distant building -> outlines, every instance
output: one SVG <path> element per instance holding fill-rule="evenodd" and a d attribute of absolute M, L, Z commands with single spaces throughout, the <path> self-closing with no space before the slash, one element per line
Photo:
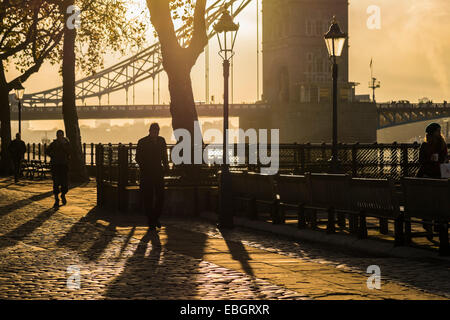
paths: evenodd
<path fill-rule="evenodd" d="M 258 114 L 248 118 L 240 117 L 240 126 L 244 128 L 272 128 L 280 130 L 280 143 L 300 143 L 309 142 L 314 143 L 331 142 L 332 132 L 332 66 L 323 36 L 329 29 L 334 15 L 343 32 L 348 33 L 348 0 L 263 0 L 263 98 L 271 107 L 270 112 Z M 342 55 L 338 60 L 338 138 L 340 142 L 376 142 L 377 114 L 376 106 L 371 103 L 355 101 L 355 83 L 349 81 L 349 44 L 347 40 Z"/>
<path fill-rule="evenodd" d="M 360 102 L 371 102 L 371 98 L 369 94 L 363 94 L 361 95 L 355 95 L 355 101 Z"/>

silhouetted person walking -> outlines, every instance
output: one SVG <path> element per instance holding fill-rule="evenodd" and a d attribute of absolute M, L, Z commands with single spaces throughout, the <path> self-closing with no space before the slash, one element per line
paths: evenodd
<path fill-rule="evenodd" d="M 24 155 L 26 151 L 26 147 L 25 142 L 21 140 L 21 136 L 19 132 L 16 135 L 16 139 L 12 141 L 11 142 L 8 149 L 10 153 L 13 164 L 14 174 L 15 183 L 17 183 L 18 182 L 21 175 L 21 165 L 23 158 L 24 160 Z"/>
<path fill-rule="evenodd" d="M 140 182 L 141 194 L 143 201 L 144 209 L 148 219 L 148 223 L 150 230 L 155 230 L 157 227 L 162 228 L 159 219 L 162 212 L 164 201 L 164 172 L 168 170 L 168 159 L 166 142 L 164 138 L 159 136 L 160 127 L 157 122 L 150 125 L 149 135 L 139 140 L 136 152 L 136 160 L 140 168 Z"/>
<path fill-rule="evenodd" d="M 59 200 L 58 195 L 61 191 L 61 198 L 63 206 L 67 203 L 65 195 L 68 191 L 68 176 L 70 153 L 70 145 L 68 140 L 64 136 L 64 131 L 58 130 L 56 135 L 57 137 L 49 146 L 47 149 L 47 153 L 51 158 L 50 162 L 53 182 L 53 191 L 55 199 L 54 207 L 59 207 Z"/>

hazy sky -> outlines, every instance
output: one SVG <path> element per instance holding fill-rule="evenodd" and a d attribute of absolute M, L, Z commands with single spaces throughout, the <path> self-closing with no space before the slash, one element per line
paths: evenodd
<path fill-rule="evenodd" d="M 381 81 L 381 88 L 377 92 L 377 100 L 382 101 L 406 99 L 415 101 L 423 97 L 429 97 L 435 101 L 450 100 L 450 0 L 350 0 L 350 81 L 362 83 L 356 88 L 359 94 L 369 93 L 368 84 L 370 76 L 369 62 L 373 56 L 375 76 Z M 234 102 L 252 102 L 256 100 L 256 5 L 255 0 L 236 20 L 241 26 L 236 45 L 236 55 L 234 63 Z M 25 84 L 27 94 L 60 85 L 61 81 L 56 67 L 45 64 L 39 73 L 32 76 Z M 217 41 L 214 37 L 210 43 L 210 95 L 216 96 L 216 101 L 220 101 L 222 96 L 222 81 L 221 62 L 217 54 Z M 196 101 L 205 101 L 204 54 L 199 59 L 192 73 L 192 77 L 195 97 Z M 149 104 L 153 102 L 152 80 L 136 85 L 136 104 Z M 381 29 L 368 29 L 367 24 L 370 15 L 366 11 L 371 4 L 381 8 Z M 161 102 L 169 102 L 166 78 L 162 73 L 161 78 Z M 125 103 L 125 92 L 111 94 L 111 103 Z M 118 57 L 112 55 L 106 59 L 106 66 L 118 61 Z M 16 74 L 12 69 L 8 75 L 9 79 Z M 96 99 L 86 103 L 99 103 Z M 101 101 L 106 105 L 106 97 Z M 143 3 L 144 0 L 131 0 Z"/>

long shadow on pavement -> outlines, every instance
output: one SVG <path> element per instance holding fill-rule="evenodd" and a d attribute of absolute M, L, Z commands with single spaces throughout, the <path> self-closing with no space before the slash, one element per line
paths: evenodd
<path fill-rule="evenodd" d="M 438 294 L 444 293 L 450 295 L 450 286 L 448 281 L 441 281 L 435 277 L 435 271 L 442 275 L 442 279 L 447 279 L 450 275 L 449 263 L 437 260 L 429 259 L 420 259 L 396 258 L 387 256 L 380 254 L 373 254 L 365 252 L 359 249 L 344 248 L 340 246 L 318 244 L 314 242 L 294 240 L 284 236 L 275 235 L 262 231 L 257 231 L 249 229 L 243 229 L 237 237 L 233 237 L 233 241 L 237 241 L 237 238 L 242 241 L 258 242 L 264 246 L 270 248 L 278 245 L 281 250 L 286 253 L 293 253 L 303 259 L 308 260 L 313 257 L 312 263 L 316 259 L 329 261 L 337 265 L 346 265 L 352 269 L 358 270 L 366 275 L 367 267 L 371 265 L 379 265 L 382 271 L 383 276 L 397 282 Z M 439 288 L 432 284 L 437 282 L 447 285 Z M 409 266 L 408 270 L 405 273 L 405 266 Z M 421 277 L 422 281 L 418 281 Z"/>
<path fill-rule="evenodd" d="M 95 206 L 88 214 L 75 223 L 67 233 L 63 237 L 58 240 L 57 245 L 62 247 L 66 247 L 76 251 L 89 260 L 94 261 L 98 259 L 116 235 L 115 222 L 111 220 L 108 225 L 97 224 L 97 220 L 103 218 L 102 212 Z"/>
<path fill-rule="evenodd" d="M 5 215 L 15 210 L 19 209 L 28 205 L 34 202 L 42 200 L 53 195 L 53 191 L 51 191 L 43 193 L 37 194 L 29 198 L 20 200 L 15 202 L 14 203 L 3 206 L 0 207 L 0 217 Z"/>
<path fill-rule="evenodd" d="M 109 286 L 105 294 L 105 298 L 158 299 L 191 299 L 198 298 L 198 281 L 197 277 L 200 272 L 200 264 L 203 259 L 207 236 L 200 233 L 195 233 L 166 225 L 164 230 L 167 237 L 165 245 L 161 248 L 159 237 L 157 233 L 153 231 L 147 232 L 140 242 L 133 254 L 127 261 L 123 272 Z M 150 253 L 146 257 L 146 252 L 149 240 L 151 244 Z"/>
<path fill-rule="evenodd" d="M 4 247 L 14 245 L 16 242 L 21 241 L 38 228 L 56 212 L 57 210 L 53 208 L 44 211 L 32 219 L 26 222 L 13 230 L 2 236 L 0 236 L 1 241 L 0 243 L 0 247 Z"/>
<path fill-rule="evenodd" d="M 35 202 L 39 201 L 52 196 L 53 195 L 53 191 L 52 190 L 47 192 L 37 194 L 25 199 L 20 200 L 4 206 L 0 206 L 0 217 L 6 215 L 11 212 L 15 210 L 17 210 Z M 69 190 L 75 188 L 84 186 L 88 183 L 75 183 L 77 184 L 72 184 L 69 186 Z"/>
<path fill-rule="evenodd" d="M 166 288 L 155 284 L 163 282 L 163 278 L 167 276 L 166 272 L 159 272 L 158 266 L 161 254 L 161 246 L 159 236 L 155 231 L 148 231 L 142 238 L 136 248 L 132 256 L 128 259 L 124 270 L 108 287 L 105 293 L 105 298 L 118 299 L 130 299 L 157 298 Z M 146 258 L 146 252 L 150 241 L 151 249 L 149 254 Z M 159 278 L 159 281 L 155 281 L 155 278 Z"/>
<path fill-rule="evenodd" d="M 231 240 L 229 238 L 233 231 L 226 231 L 220 230 L 221 235 L 225 241 L 233 260 L 238 261 L 241 265 L 242 268 L 246 274 L 252 277 L 256 277 L 255 276 L 254 272 L 249 262 L 251 259 L 245 247 L 241 241 Z M 261 291 L 259 285 L 252 279 L 250 288 L 254 293 L 257 296 L 261 298 L 265 298 L 265 295 Z"/>

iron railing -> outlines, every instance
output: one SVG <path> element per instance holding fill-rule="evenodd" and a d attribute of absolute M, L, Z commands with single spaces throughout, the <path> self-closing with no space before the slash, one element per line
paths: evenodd
<path fill-rule="evenodd" d="M 409 144 L 360 144 L 339 144 L 338 151 L 341 172 L 346 173 L 354 177 L 377 178 L 390 178 L 398 182 L 403 177 L 415 177 L 419 168 L 419 151 L 420 147 L 419 143 Z M 307 172 L 317 173 L 322 172 L 329 172 L 332 146 L 328 144 L 280 144 L 278 150 L 279 168 L 278 172 L 282 173 L 303 174 Z M 127 185 L 139 185 L 139 168 L 135 160 L 136 150 L 136 145 L 109 144 L 105 145 L 100 144 L 96 146 L 96 151 L 92 151 L 92 146 L 89 146 L 87 158 L 95 157 L 95 164 L 98 160 L 95 155 L 101 147 L 102 155 L 101 160 L 104 180 L 113 183 L 118 182 L 119 176 L 119 167 L 126 168 Z M 271 145 L 230 145 L 230 164 L 231 170 L 260 172 L 261 168 L 270 166 L 270 164 L 261 164 L 260 155 L 266 152 L 271 157 Z M 217 176 L 220 166 L 216 163 L 221 161 L 222 145 L 214 145 L 210 147 L 208 162 L 194 166 L 206 174 L 204 176 L 212 179 L 209 184 L 217 184 Z M 183 176 L 185 166 L 175 166 L 172 161 L 171 156 L 173 145 L 168 145 L 168 154 L 171 170 L 168 175 L 172 178 Z M 238 156 L 237 148 L 242 147 L 243 152 Z M 123 154 L 121 165 L 119 153 Z M 257 161 L 251 163 L 252 155 Z"/>

